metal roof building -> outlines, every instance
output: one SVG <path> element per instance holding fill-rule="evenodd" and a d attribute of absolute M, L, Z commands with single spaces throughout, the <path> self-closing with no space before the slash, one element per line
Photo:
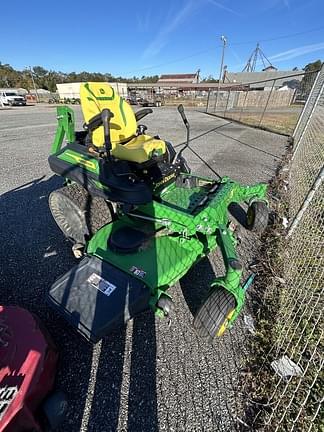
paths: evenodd
<path fill-rule="evenodd" d="M 249 88 L 262 88 L 271 87 L 273 83 L 273 79 L 277 79 L 276 80 L 274 88 L 279 88 L 283 86 L 285 82 L 286 82 L 292 79 L 299 81 L 301 81 L 304 74 L 304 71 L 296 72 L 292 71 L 266 70 L 265 71 L 255 72 L 227 72 L 225 76 L 225 83 L 241 84 L 245 84 L 252 83 Z"/>
<path fill-rule="evenodd" d="M 195 72 L 197 73 L 185 74 L 162 74 L 158 81 L 158 84 L 162 84 L 181 83 L 194 84 L 199 82 L 199 71 Z"/>

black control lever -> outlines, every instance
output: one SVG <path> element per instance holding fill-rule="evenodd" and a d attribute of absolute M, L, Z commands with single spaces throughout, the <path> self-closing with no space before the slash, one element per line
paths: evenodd
<path fill-rule="evenodd" d="M 189 123 L 186 117 L 183 105 L 181 104 L 179 104 L 177 108 L 187 129 L 190 127 L 189 124 Z"/>
<path fill-rule="evenodd" d="M 114 114 L 108 109 L 103 109 L 101 113 L 102 125 L 103 123 L 104 131 L 104 141 L 105 149 L 107 153 L 107 155 L 109 155 L 112 148 L 110 136 L 110 121 L 114 116 Z"/>
<path fill-rule="evenodd" d="M 110 136 L 110 121 L 114 116 L 114 114 L 108 109 L 103 109 L 101 113 L 102 125 L 103 123 L 104 131 L 104 141 L 105 149 L 108 161 L 112 160 L 111 159 L 110 152 L 112 148 Z M 112 163 L 111 168 L 111 169 L 115 176 L 120 177 L 128 177 L 130 181 L 134 181 L 138 180 L 138 178 L 134 173 L 128 172 L 117 173 L 114 168 L 114 166 Z"/>
<path fill-rule="evenodd" d="M 179 104 L 177 108 L 181 116 L 186 128 L 187 132 L 186 142 L 183 148 L 178 152 L 176 154 L 174 158 L 173 165 L 176 164 L 177 161 L 180 157 L 183 151 L 189 146 L 190 130 L 190 125 L 185 114 L 184 108 L 182 104 Z"/>

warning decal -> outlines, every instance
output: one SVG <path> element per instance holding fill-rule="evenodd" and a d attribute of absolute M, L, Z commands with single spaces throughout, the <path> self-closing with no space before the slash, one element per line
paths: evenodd
<path fill-rule="evenodd" d="M 94 287 L 99 290 L 103 293 L 108 296 L 116 289 L 116 286 L 111 283 L 103 278 L 99 275 L 95 273 L 93 273 L 88 277 L 87 282 L 89 283 Z"/>

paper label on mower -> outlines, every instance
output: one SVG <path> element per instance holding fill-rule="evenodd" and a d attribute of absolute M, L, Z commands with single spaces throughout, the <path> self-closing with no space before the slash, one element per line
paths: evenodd
<path fill-rule="evenodd" d="M 103 278 L 99 275 L 95 273 L 93 273 L 88 277 L 87 282 L 89 283 L 94 287 L 99 290 L 103 293 L 108 296 L 116 289 L 116 286 L 111 283 Z"/>

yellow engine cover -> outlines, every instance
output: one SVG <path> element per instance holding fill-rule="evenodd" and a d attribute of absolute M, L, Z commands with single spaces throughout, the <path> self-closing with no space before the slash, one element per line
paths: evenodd
<path fill-rule="evenodd" d="M 153 153 L 157 155 L 163 155 L 166 150 L 166 145 L 164 141 L 151 137 L 147 135 L 140 135 L 123 144 L 117 144 L 115 150 L 113 151 L 113 155 L 118 158 L 124 160 L 140 163 L 146 162 L 152 157 Z"/>

